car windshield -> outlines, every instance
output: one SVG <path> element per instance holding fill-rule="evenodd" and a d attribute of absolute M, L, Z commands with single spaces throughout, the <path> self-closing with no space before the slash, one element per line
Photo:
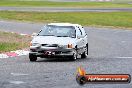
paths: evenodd
<path fill-rule="evenodd" d="M 48 25 L 44 26 L 38 35 L 39 36 L 50 36 L 63 37 L 70 37 L 75 38 L 75 28 L 72 26 L 59 26 L 51 25 Z"/>

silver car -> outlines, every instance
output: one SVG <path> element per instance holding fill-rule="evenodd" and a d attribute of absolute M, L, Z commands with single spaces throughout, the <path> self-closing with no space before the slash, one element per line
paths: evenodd
<path fill-rule="evenodd" d="M 52 23 L 45 25 L 35 37 L 34 35 L 32 42 L 31 40 L 30 49 L 29 57 L 30 61 L 36 61 L 37 59 L 37 57 L 46 58 L 53 58 L 51 57 L 60 58 L 67 57 L 72 60 L 76 60 L 78 55 L 81 55 L 81 58 L 86 58 L 88 54 L 88 46 L 87 35 L 84 29 L 81 25 L 77 24 L 65 23 Z"/>

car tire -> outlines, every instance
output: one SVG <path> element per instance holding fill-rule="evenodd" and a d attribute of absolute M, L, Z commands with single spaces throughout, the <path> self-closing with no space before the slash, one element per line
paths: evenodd
<path fill-rule="evenodd" d="M 81 58 L 86 58 L 88 54 L 88 44 L 86 44 L 86 51 L 83 51 L 85 52 L 81 54 Z"/>
<path fill-rule="evenodd" d="M 71 57 L 71 60 L 74 61 L 77 59 L 77 51 L 75 49 L 75 51 Z"/>
<path fill-rule="evenodd" d="M 31 62 L 35 62 L 37 60 L 37 56 L 30 54 L 29 53 L 29 58 Z"/>

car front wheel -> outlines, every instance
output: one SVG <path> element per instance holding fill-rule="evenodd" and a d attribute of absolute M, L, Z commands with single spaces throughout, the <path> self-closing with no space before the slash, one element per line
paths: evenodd
<path fill-rule="evenodd" d="M 73 61 L 75 61 L 77 58 L 77 51 L 75 51 L 72 56 L 71 59 Z"/>
<path fill-rule="evenodd" d="M 37 56 L 30 54 L 29 53 L 29 58 L 31 62 L 33 62 L 37 60 Z"/>

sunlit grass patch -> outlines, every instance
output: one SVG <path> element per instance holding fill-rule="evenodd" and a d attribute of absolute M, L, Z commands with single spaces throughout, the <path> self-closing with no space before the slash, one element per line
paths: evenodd
<path fill-rule="evenodd" d="M 106 2 L 52 2 L 44 0 L 42 1 L 35 1 L 31 0 L 33 1 L 25 0 L 0 0 L 0 6 L 24 6 L 35 7 L 33 6 L 38 7 L 81 7 L 96 8 L 100 8 L 98 7 L 107 8 L 113 8 L 118 7 L 122 8 L 127 7 L 125 8 L 129 7 L 132 7 L 132 5 L 127 3 L 120 3 Z"/>
<path fill-rule="evenodd" d="M 4 32 L 0 32 L 0 53 L 14 50 L 26 48 L 29 46 L 29 41 L 30 43 L 31 38 L 27 36 L 23 36 L 13 33 Z"/>
<path fill-rule="evenodd" d="M 81 24 L 85 26 L 108 26 L 117 27 L 132 28 L 132 12 L 23 12 L 7 11 L 0 11 L 0 19 L 13 20 L 24 21 L 39 22 L 43 23 L 58 22 L 65 22 L 76 23 Z"/>

